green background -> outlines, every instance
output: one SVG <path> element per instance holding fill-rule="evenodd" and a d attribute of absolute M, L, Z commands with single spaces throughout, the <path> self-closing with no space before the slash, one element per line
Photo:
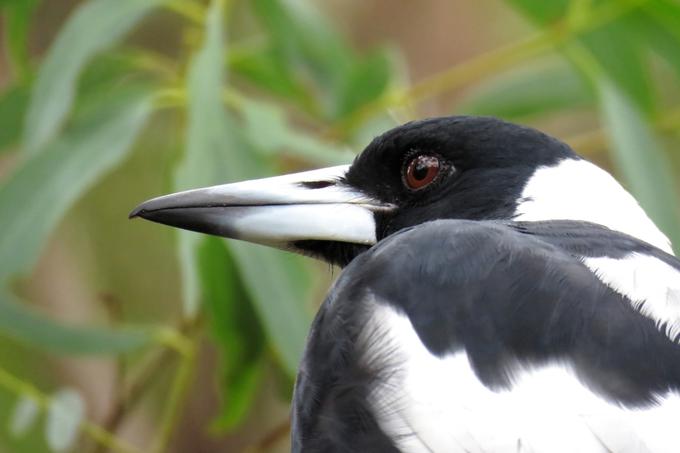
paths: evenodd
<path fill-rule="evenodd" d="M 538 127 L 570 143 L 577 151 L 614 173 L 673 241 L 680 245 L 680 220 L 677 185 L 680 118 L 680 6 L 677 0 L 495 0 L 471 1 L 151 0 L 1 0 L 3 53 L 0 57 L 0 452 L 139 452 L 288 451 L 288 410 L 294 375 L 310 321 L 330 282 L 340 272 L 320 263 L 265 248 L 175 230 L 147 222 L 127 220 L 128 211 L 146 198 L 178 190 L 349 162 L 373 136 L 414 118 L 452 114 L 492 115 Z"/>

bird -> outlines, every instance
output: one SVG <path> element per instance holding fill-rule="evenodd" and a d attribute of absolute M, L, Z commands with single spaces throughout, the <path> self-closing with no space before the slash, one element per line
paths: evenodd
<path fill-rule="evenodd" d="M 343 268 L 312 322 L 296 381 L 292 405 L 292 452 L 501 452 L 669 453 L 680 451 L 680 267 L 669 241 L 626 189 L 609 173 L 580 156 L 565 143 L 535 129 L 490 117 L 450 116 L 411 121 L 378 136 L 348 165 L 196 189 L 163 196 L 142 203 L 129 215 L 188 230 L 257 243 L 314 257 Z"/>

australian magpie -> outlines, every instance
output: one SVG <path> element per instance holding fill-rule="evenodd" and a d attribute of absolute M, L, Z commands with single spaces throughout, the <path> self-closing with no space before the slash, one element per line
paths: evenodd
<path fill-rule="evenodd" d="M 680 453 L 680 263 L 672 254 L 671 245 L 630 194 L 606 172 L 578 156 L 569 146 L 539 131 L 490 118 L 456 116 L 407 123 L 376 138 L 350 165 L 188 191 L 148 200 L 130 214 L 181 228 L 259 243 L 318 257 L 345 267 L 323 303 L 311 328 L 294 393 L 292 447 L 294 452 L 616 452 Z"/>

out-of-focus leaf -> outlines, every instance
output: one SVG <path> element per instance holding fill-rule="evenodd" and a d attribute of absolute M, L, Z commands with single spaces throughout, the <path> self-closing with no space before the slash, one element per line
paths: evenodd
<path fill-rule="evenodd" d="M 648 73 L 648 65 L 643 56 L 643 50 L 639 41 L 631 33 L 625 21 L 593 30 L 582 37 L 581 41 L 596 59 L 604 72 L 618 87 L 623 92 L 635 102 L 637 106 L 647 112 L 652 111 L 654 104 L 653 91 L 650 77 Z"/>
<path fill-rule="evenodd" d="M 534 21 L 540 24 L 544 24 L 557 21 L 565 15 L 569 4 L 569 0 L 552 0 L 548 1 L 540 0 L 508 0 L 513 6 L 521 10 Z"/>
<path fill-rule="evenodd" d="M 307 68 L 318 83 L 339 86 L 346 71 L 351 68 L 353 61 L 352 52 L 335 29 L 315 8 L 310 2 L 295 0 L 253 0 L 254 10 L 264 23 L 271 35 L 272 40 L 285 55 L 289 64 L 300 65 Z"/>
<path fill-rule="evenodd" d="M 621 91 L 604 76 L 597 81 L 601 99 L 603 117 L 611 138 L 613 158 L 616 165 L 631 191 L 649 215 L 668 236 L 677 247 L 680 242 L 680 214 L 677 209 L 680 204 L 668 161 L 660 143 L 638 109 Z"/>
<path fill-rule="evenodd" d="M 249 82 L 276 94 L 299 101 L 303 104 L 307 104 L 309 102 L 307 93 L 302 89 L 300 85 L 291 75 L 287 70 L 285 66 L 277 56 L 274 50 L 270 48 L 265 48 L 250 52 L 240 52 L 237 54 L 231 54 L 229 58 L 229 67 L 233 74 L 241 75 Z"/>
<path fill-rule="evenodd" d="M 254 0 L 252 4 L 255 12 L 263 24 L 271 45 L 268 57 L 270 61 L 276 61 L 276 70 L 286 74 L 285 77 L 295 81 L 296 85 L 305 87 L 310 96 L 301 98 L 303 104 L 309 106 L 308 97 L 313 98 L 316 102 L 311 111 L 332 120 L 338 120 L 381 95 L 388 86 L 391 74 L 390 62 L 385 52 L 376 52 L 364 58 L 357 56 L 343 37 L 315 8 L 314 3 L 303 0 Z"/>
<path fill-rule="evenodd" d="M 78 435 L 80 425 L 85 415 L 85 405 L 83 399 L 77 391 L 70 389 L 62 389 L 55 393 L 51 398 L 47 413 L 45 433 L 47 443 L 51 450 L 55 452 L 60 452 L 68 450 L 74 445 Z"/>
<path fill-rule="evenodd" d="M 21 80 L 25 80 L 29 72 L 30 63 L 27 45 L 28 31 L 31 15 L 35 8 L 38 4 L 38 0 L 15 0 L 4 5 L 5 27 L 5 39 L 8 52 L 16 74 Z"/>
<path fill-rule="evenodd" d="M 21 134 L 22 120 L 28 102 L 29 90 L 27 86 L 21 85 L 16 85 L 3 92 L 0 96 L 0 122 L 3 124 L 0 128 L 0 154 L 8 150 L 10 146 L 18 143 Z"/>
<path fill-rule="evenodd" d="M 224 49 L 220 2 L 213 1 L 206 20 L 206 37 L 203 46 L 190 65 L 188 81 L 189 100 L 187 149 L 176 175 L 176 189 L 182 189 L 203 186 L 259 176 L 263 176 L 271 171 L 260 157 L 252 151 L 244 137 L 242 129 L 235 119 L 227 114 L 221 103 L 221 93 L 225 67 L 223 63 Z M 307 297 L 309 286 L 299 278 L 305 275 L 305 270 L 299 261 L 263 247 L 233 242 L 228 242 L 229 248 L 233 253 L 241 275 L 270 341 L 282 364 L 289 373 L 294 373 L 301 355 L 310 319 L 303 305 Z M 190 298 L 187 306 L 190 312 L 196 308 L 198 297 L 198 277 L 194 274 L 196 267 L 196 247 L 200 236 L 189 232 L 180 232 L 180 258 L 185 286 L 185 296 Z"/>
<path fill-rule="evenodd" d="M 20 396 L 13 411 L 10 421 L 9 430 L 12 435 L 16 437 L 20 437 L 26 434 L 34 424 L 39 414 L 39 407 L 35 399 L 27 396 Z"/>
<path fill-rule="evenodd" d="M 31 155 L 39 151 L 54 135 L 62 124 L 72 105 L 77 78 L 83 68 L 93 56 L 119 41 L 139 20 L 163 0 L 93 0 L 80 5 L 61 30 L 41 66 L 33 90 L 25 122 L 23 141 L 26 152 Z"/>
<path fill-rule="evenodd" d="M 355 154 L 350 151 L 316 139 L 311 135 L 302 133 L 294 130 L 287 120 L 284 111 L 275 104 L 260 101 L 244 100 L 242 108 L 246 127 L 245 131 L 248 139 L 256 148 L 269 154 L 281 152 L 287 155 L 298 157 L 318 166 L 329 166 L 350 163 Z"/>
<path fill-rule="evenodd" d="M 338 105 L 335 114 L 336 118 L 341 118 L 353 112 L 360 107 L 378 98 L 387 88 L 389 83 L 391 66 L 388 56 L 385 52 L 376 52 L 356 62 L 351 69 L 343 81 L 338 94 Z"/>
<path fill-rule="evenodd" d="M 33 265 L 51 230 L 75 200 L 103 174 L 111 169 L 125 157 L 151 111 L 151 100 L 148 93 L 135 91 L 121 96 L 115 104 L 101 106 L 57 141 L 41 150 L 40 155 L 26 161 L 0 188 L 0 261 L 4 264 L 0 270 L 0 283 L 13 274 L 27 272 Z"/>
<path fill-rule="evenodd" d="M 64 325 L 36 312 L 23 304 L 6 289 L 0 288 L 0 335 L 9 337 L 26 344 L 37 347 L 55 353 L 75 355 L 94 355 L 117 354 L 138 349 L 152 342 L 153 338 L 152 333 L 146 330 L 131 328 L 121 328 L 114 330 L 103 328 Z"/>
<path fill-rule="evenodd" d="M 254 0 L 252 4 L 255 12 L 262 22 L 269 35 L 275 57 L 279 65 L 285 68 L 290 76 L 305 86 L 317 103 L 320 114 L 332 119 L 336 117 L 341 103 L 340 95 L 348 77 L 356 63 L 356 58 L 341 36 L 334 28 L 315 8 L 312 2 L 283 0 Z"/>
<path fill-rule="evenodd" d="M 219 416 L 213 425 L 220 430 L 229 430 L 238 425 L 247 413 L 256 395 L 263 369 L 263 358 L 265 350 L 265 336 L 246 290 L 238 276 L 238 269 L 222 240 L 212 237 L 205 237 L 198 250 L 199 273 L 201 280 L 202 300 L 208 313 L 212 332 L 219 346 L 221 359 L 222 390 L 226 396 Z"/>
<path fill-rule="evenodd" d="M 596 27 L 581 34 L 576 40 L 579 44 L 584 46 L 597 60 L 603 72 L 629 97 L 641 108 L 646 112 L 650 112 L 654 106 L 654 95 L 646 62 L 643 57 L 643 44 L 631 32 L 628 22 L 633 19 L 640 12 L 636 10 L 623 14 L 628 7 L 623 1 L 620 5 L 622 12 L 621 16 L 612 21 Z M 540 25 L 546 25 L 559 19 L 567 21 L 569 6 L 573 3 L 562 0 L 551 2 L 543 2 L 536 0 L 508 0 L 516 7 Z M 591 12 L 608 2 L 592 2 Z M 588 17 L 588 12 L 581 8 L 583 17 Z"/>
<path fill-rule="evenodd" d="M 516 119 L 523 118 L 533 115 L 539 115 L 554 111 L 587 105 L 592 101 L 590 90 L 583 78 L 569 66 L 557 61 L 551 61 L 544 64 L 538 64 L 512 71 L 490 80 L 477 87 L 458 104 L 456 110 L 462 113 L 476 115 L 490 115 L 508 119 Z"/>
<path fill-rule="evenodd" d="M 643 6 L 643 10 L 640 14 L 636 14 L 631 21 L 631 30 L 637 31 L 637 39 L 646 43 L 663 58 L 669 62 L 680 77 L 680 4 L 671 1 L 661 0 L 656 0 L 652 2 L 646 2 Z"/>
<path fill-rule="evenodd" d="M 139 331 L 108 331 L 104 329 L 66 327 L 36 313 L 17 302 L 8 289 L 11 277 L 30 272 L 54 226 L 81 194 L 96 182 L 100 176 L 114 167 L 125 157 L 151 111 L 151 99 L 147 92 L 134 91 L 120 94 L 115 104 L 102 106 L 34 157 L 24 162 L 0 187 L 0 278 L 0 333 L 50 350 L 71 353 L 113 353 L 137 348 L 150 340 L 149 334 Z"/>

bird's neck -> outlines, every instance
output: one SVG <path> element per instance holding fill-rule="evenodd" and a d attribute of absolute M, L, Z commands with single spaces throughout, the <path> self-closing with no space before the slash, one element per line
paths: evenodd
<path fill-rule="evenodd" d="M 647 242 L 667 252 L 672 253 L 670 241 L 656 226 L 636 201 L 610 174 L 591 163 L 580 159 L 564 159 L 554 166 L 538 168 L 528 180 L 515 213 L 517 220 L 528 221 L 555 220 L 559 219 L 589 221 L 627 234 Z"/>

